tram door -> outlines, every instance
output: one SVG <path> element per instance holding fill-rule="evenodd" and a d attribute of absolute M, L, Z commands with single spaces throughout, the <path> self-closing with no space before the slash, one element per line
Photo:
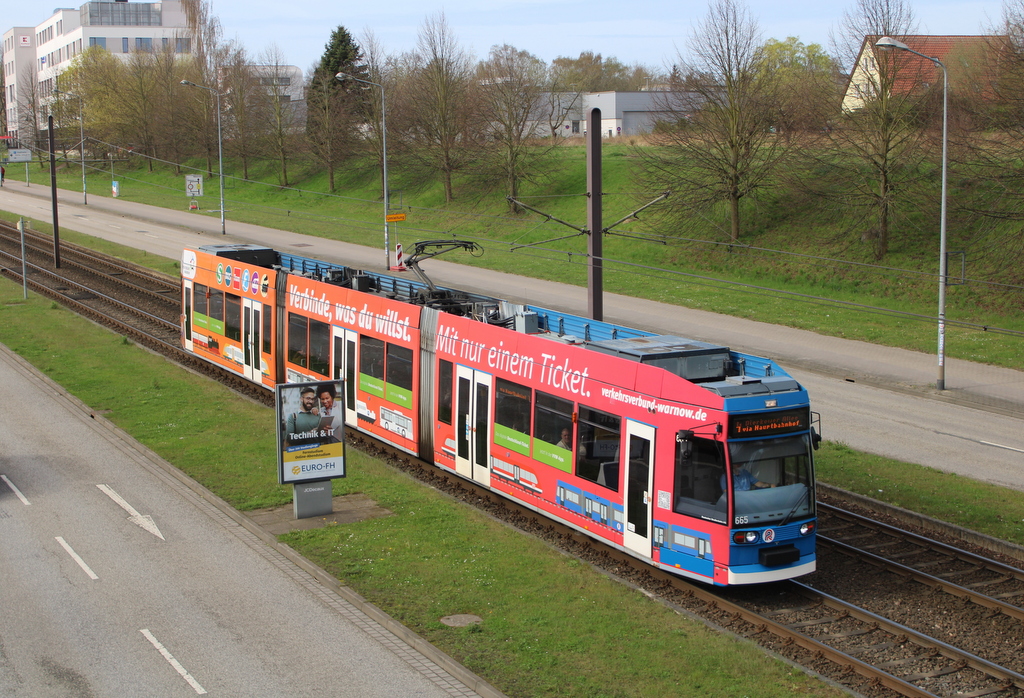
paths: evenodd
<path fill-rule="evenodd" d="M 457 366 L 455 403 L 456 411 L 456 472 L 488 487 L 490 480 L 489 455 L 492 423 L 490 412 L 492 385 L 492 375 L 463 366 Z"/>
<path fill-rule="evenodd" d="M 243 371 L 246 378 L 258 382 L 262 382 L 262 339 L 261 335 L 263 306 L 261 302 L 247 297 L 243 297 L 242 318 Z"/>
<path fill-rule="evenodd" d="M 625 513 L 626 523 L 623 540 L 624 547 L 650 557 L 652 550 L 651 542 L 652 528 L 652 502 L 653 468 L 655 429 L 651 426 L 627 419 L 625 432 L 626 446 L 622 456 L 625 474 Z"/>
<path fill-rule="evenodd" d="M 358 427 L 356 392 L 358 380 L 358 365 L 356 359 L 356 350 L 358 338 L 358 332 L 336 326 L 332 327 L 333 338 L 331 378 L 344 381 L 344 397 L 343 404 L 346 424 L 352 427 Z"/>
<path fill-rule="evenodd" d="M 193 281 L 184 278 L 182 287 L 183 301 L 182 305 L 183 309 L 182 329 L 183 347 L 188 351 L 193 351 L 192 325 L 193 299 Z"/>

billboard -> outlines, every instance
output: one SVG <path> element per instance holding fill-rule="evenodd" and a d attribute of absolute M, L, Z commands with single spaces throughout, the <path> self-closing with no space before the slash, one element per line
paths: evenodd
<path fill-rule="evenodd" d="M 344 438 L 344 381 L 277 384 L 276 389 L 276 410 L 278 429 L 278 471 L 280 484 L 297 483 L 346 477 Z"/>

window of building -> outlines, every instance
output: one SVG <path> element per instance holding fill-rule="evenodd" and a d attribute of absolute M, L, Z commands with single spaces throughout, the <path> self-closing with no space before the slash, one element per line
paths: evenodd
<path fill-rule="evenodd" d="M 191 53 L 191 38 L 175 38 L 175 53 Z"/>
<path fill-rule="evenodd" d="M 135 47 L 137 50 L 151 52 L 152 50 L 152 38 L 148 37 L 137 37 L 135 40 Z"/>
<path fill-rule="evenodd" d="M 130 50 L 129 45 L 129 41 L 128 37 L 122 37 L 122 53 L 129 53 Z"/>
<path fill-rule="evenodd" d="M 104 50 L 107 48 L 106 41 L 106 37 L 89 37 L 89 47 L 98 46 Z"/>

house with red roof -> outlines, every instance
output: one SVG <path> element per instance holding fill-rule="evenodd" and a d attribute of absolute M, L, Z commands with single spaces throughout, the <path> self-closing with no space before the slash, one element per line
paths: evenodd
<path fill-rule="evenodd" d="M 866 36 L 863 42 L 857 60 L 849 78 L 842 105 L 844 111 L 852 111 L 863 107 L 866 101 L 876 98 L 881 90 L 888 90 L 889 95 L 910 95 L 922 92 L 934 85 L 942 82 L 942 69 L 931 60 L 902 49 L 877 47 L 880 36 Z M 941 62 L 950 73 L 951 81 L 953 75 L 973 75 L 976 81 L 986 82 L 985 76 L 991 77 L 998 47 L 1006 37 L 987 35 L 906 35 L 894 38 L 904 43 L 911 49 Z"/>

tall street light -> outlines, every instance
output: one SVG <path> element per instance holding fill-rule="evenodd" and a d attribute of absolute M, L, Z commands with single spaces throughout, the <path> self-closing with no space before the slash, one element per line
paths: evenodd
<path fill-rule="evenodd" d="M 391 263 L 388 216 L 389 208 L 389 195 L 386 140 L 386 115 L 385 92 L 383 85 L 356 77 L 346 73 L 338 72 L 335 77 L 340 81 L 351 80 L 380 88 L 381 94 L 381 128 L 383 192 L 384 214 L 384 242 L 386 262 L 385 270 L 391 270 Z"/>
<path fill-rule="evenodd" d="M 944 390 L 945 378 L 944 358 L 945 354 L 945 302 L 947 279 L 947 244 L 946 223 L 947 183 L 948 101 L 948 73 L 945 65 L 937 58 L 928 56 L 912 49 L 906 44 L 890 37 L 882 37 L 876 43 L 876 47 L 885 50 L 895 49 L 908 52 L 930 61 L 942 69 L 943 79 L 942 140 L 941 179 L 939 275 L 938 300 L 938 370 L 936 386 L 938 390 Z"/>
<path fill-rule="evenodd" d="M 82 182 L 83 204 L 87 206 L 86 168 L 85 170 L 84 147 L 84 102 L 82 98 L 76 94 L 57 89 L 53 89 L 53 94 L 76 98 L 79 102 L 80 130 L 80 153 Z"/>
<path fill-rule="evenodd" d="M 218 142 L 219 178 L 220 206 L 220 218 L 222 235 L 226 234 L 225 227 L 224 175 L 223 168 L 223 145 L 221 119 L 221 93 L 213 88 L 195 83 L 187 80 L 182 80 L 179 84 L 204 89 L 215 95 L 216 99 Z"/>

